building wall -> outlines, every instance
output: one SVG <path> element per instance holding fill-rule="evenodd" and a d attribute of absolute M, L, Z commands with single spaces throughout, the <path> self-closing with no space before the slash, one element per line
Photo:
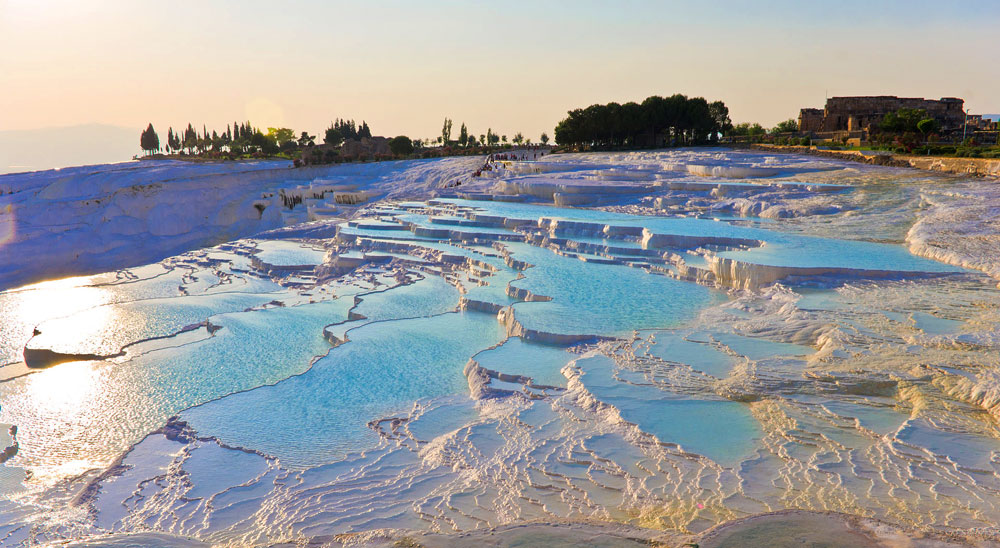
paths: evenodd
<path fill-rule="evenodd" d="M 800 109 L 799 124 L 799 132 L 816 132 L 823 131 L 824 109 L 808 108 Z"/>
<path fill-rule="evenodd" d="M 800 131 L 858 131 L 867 130 L 879 123 L 885 115 L 903 108 L 922 109 L 941 124 L 943 131 L 960 130 L 964 123 L 964 100 L 957 98 L 943 98 L 939 100 L 932 100 L 920 98 L 903 98 L 892 96 L 860 96 L 856 97 L 834 97 L 827 100 L 825 109 L 801 109 L 800 114 Z M 823 112 L 819 121 L 817 112 Z"/>

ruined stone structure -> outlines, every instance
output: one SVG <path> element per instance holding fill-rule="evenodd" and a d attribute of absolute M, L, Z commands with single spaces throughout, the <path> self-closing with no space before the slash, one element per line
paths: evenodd
<path fill-rule="evenodd" d="M 307 165 L 328 164 L 338 160 L 343 161 L 351 161 L 375 159 L 382 157 L 387 157 L 391 155 L 391 150 L 388 144 L 390 139 L 379 136 L 369 138 L 365 137 L 357 140 L 348 140 L 338 147 L 324 144 L 310 147 L 304 150 L 296 165 Z"/>
<path fill-rule="evenodd" d="M 803 132 L 850 132 L 863 131 L 867 132 L 878 125 L 885 115 L 903 108 L 926 110 L 928 116 L 937 120 L 941 125 L 943 132 L 961 130 L 964 122 L 963 99 L 957 98 L 944 98 L 937 100 L 918 98 L 902 98 L 894 96 L 859 96 L 855 97 L 834 97 L 827 100 L 825 109 L 806 108 L 800 110 L 799 129 Z"/>
<path fill-rule="evenodd" d="M 799 123 L 799 131 L 822 131 L 824 119 L 824 110 L 816 108 L 804 108 L 800 110 Z"/>
<path fill-rule="evenodd" d="M 389 140 L 386 137 L 377 136 L 369 138 L 363 137 L 357 140 L 349 140 L 344 142 L 341 147 L 341 154 L 350 157 L 361 157 L 366 158 L 381 155 L 390 155 L 391 151 L 388 145 Z"/>
<path fill-rule="evenodd" d="M 984 115 L 978 114 L 968 114 L 966 124 L 970 131 L 998 131 L 1000 128 L 1000 122 L 992 120 L 989 118 L 984 118 Z"/>

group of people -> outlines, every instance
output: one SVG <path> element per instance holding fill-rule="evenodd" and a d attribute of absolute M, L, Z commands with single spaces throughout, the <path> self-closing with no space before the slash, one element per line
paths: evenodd
<path fill-rule="evenodd" d="M 502 169 L 506 167 L 500 162 L 513 161 L 537 160 L 547 152 L 547 150 L 540 150 L 539 147 L 528 148 L 500 153 L 492 153 L 488 155 L 485 164 L 472 175 L 475 177 L 481 177 L 482 173 Z"/>

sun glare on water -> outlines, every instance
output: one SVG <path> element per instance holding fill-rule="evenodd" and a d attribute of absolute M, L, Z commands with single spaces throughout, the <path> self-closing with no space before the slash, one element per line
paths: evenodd
<path fill-rule="evenodd" d="M 25 396 L 34 401 L 36 405 L 44 407 L 54 413 L 62 415 L 69 414 L 74 414 L 90 406 L 89 402 L 100 389 L 100 377 L 94 369 L 95 362 L 72 362 L 58 366 L 58 370 L 52 369 L 32 375 L 28 379 Z"/>
<path fill-rule="evenodd" d="M 65 279 L 43 282 L 26 287 L 16 292 L 21 298 L 20 306 L 22 315 L 41 318 L 49 318 L 61 316 L 108 302 L 111 293 L 105 289 L 88 285 L 91 281 L 91 277 L 74 277 Z"/>
<path fill-rule="evenodd" d="M 13 291 L 0 293 L 0 317 L 4 318 L 0 326 L 0 364 L 20 360 L 21 351 L 39 324 L 49 319 L 66 317 L 88 309 L 94 309 L 96 313 L 79 315 L 75 320 L 61 323 L 60 330 L 74 340 L 80 340 L 82 335 L 99 333 L 109 327 L 110 314 L 100 312 L 100 305 L 109 303 L 113 297 L 113 292 L 105 288 L 89 286 L 91 277 L 76 277 L 36 284 Z"/>
<path fill-rule="evenodd" d="M 102 464 L 99 447 L 94 445 L 92 434 L 100 417 L 98 410 L 106 404 L 107 376 L 101 370 L 101 362 L 82 361 L 63 364 L 28 375 L 19 386 L 12 386 L 12 391 L 6 395 L 0 418 L 3 422 L 17 425 L 22 450 L 11 464 L 28 466 L 35 485 L 46 485 L 61 478 L 76 475 Z"/>
<path fill-rule="evenodd" d="M 92 428 L 93 410 L 101 405 L 107 389 L 99 362 L 81 361 L 61 364 L 45 370 L 38 370 L 8 385 L 8 392 L 0 403 L 0 422 L 17 425 L 23 454 L 34 453 L 32 445 L 45 440 L 36 450 L 49 453 L 53 467 L 30 466 L 34 479 L 43 483 L 92 468 L 98 462 L 88 457 L 87 446 L 79 441 L 87 439 L 86 431 Z M 38 347 L 65 350 L 114 328 L 115 315 L 105 305 L 113 299 L 115 293 L 107 288 L 89 286 L 92 277 L 76 277 L 36 284 L 0 294 L 0 364 L 21 361 L 23 348 L 34 336 L 34 330 L 41 324 L 50 337 Z"/>

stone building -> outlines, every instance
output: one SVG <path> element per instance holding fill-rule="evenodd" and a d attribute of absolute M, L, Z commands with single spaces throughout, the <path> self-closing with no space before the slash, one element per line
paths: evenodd
<path fill-rule="evenodd" d="M 803 132 L 809 131 L 813 132 L 824 131 L 822 130 L 824 119 L 824 110 L 816 108 L 804 108 L 800 110 L 799 123 L 799 130 Z"/>
<path fill-rule="evenodd" d="M 304 149 L 296 165 L 306 165 L 327 164 L 339 161 L 352 161 L 378 159 L 391 156 L 391 150 L 388 144 L 390 139 L 379 136 L 369 137 L 364 137 L 360 139 L 346 141 L 339 146 L 323 145 L 312 146 Z"/>
<path fill-rule="evenodd" d="M 1000 122 L 995 121 L 980 114 L 975 115 L 969 114 L 967 118 L 966 125 L 970 131 L 997 131 L 1000 127 Z"/>
<path fill-rule="evenodd" d="M 363 137 L 356 140 L 347 140 L 341 146 L 341 154 L 348 157 L 369 158 L 379 156 L 390 155 L 391 151 L 388 144 L 389 139 L 379 136 L 375 136 L 370 138 Z"/>
<path fill-rule="evenodd" d="M 937 100 L 918 98 L 903 98 L 892 96 L 859 96 L 857 97 L 835 97 L 827 99 L 825 109 L 806 108 L 800 110 L 799 125 L 800 131 L 817 133 L 826 132 L 867 132 L 878 125 L 885 115 L 903 108 L 925 110 L 928 115 L 940 123 L 943 132 L 961 130 L 964 122 L 963 98 L 944 98 Z"/>

